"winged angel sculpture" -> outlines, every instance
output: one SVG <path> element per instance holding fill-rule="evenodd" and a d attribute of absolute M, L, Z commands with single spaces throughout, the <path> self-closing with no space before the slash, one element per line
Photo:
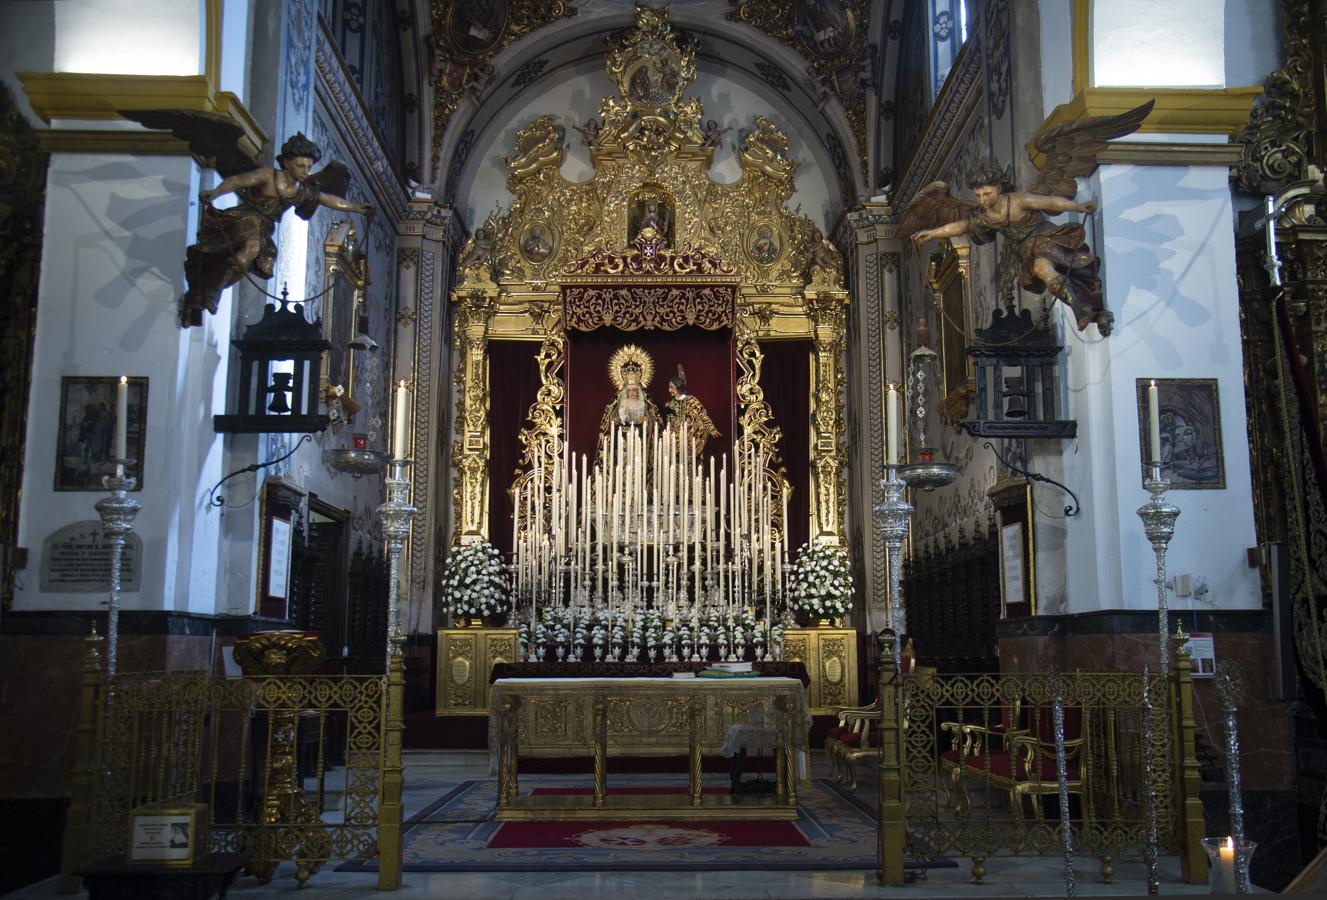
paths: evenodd
<path fill-rule="evenodd" d="M 900 236 L 909 236 L 918 246 L 932 239 L 968 235 L 975 244 L 987 244 L 998 234 L 1020 246 L 1022 257 L 1018 280 L 1023 289 L 1036 294 L 1048 292 L 1070 306 L 1080 331 L 1095 321 L 1103 337 L 1110 333 L 1114 315 L 1104 309 L 1098 259 L 1087 245 L 1083 222 L 1059 224 L 1048 221 L 1047 214 L 1070 212 L 1092 213 L 1095 203 L 1076 203 L 1077 177 L 1090 174 L 1107 141 L 1134 132 L 1151 111 L 1153 100 L 1131 110 L 1114 116 L 1085 117 L 1048 128 L 1035 139 L 1033 146 L 1045 156 L 1038 179 L 1025 191 L 1012 190 L 999 167 L 992 163 L 977 166 L 969 177 L 969 186 L 975 194 L 976 204 L 955 198 L 944 181 L 935 181 L 921 190 L 905 211 L 900 227 Z"/>
<path fill-rule="evenodd" d="M 243 129 L 225 116 L 189 110 L 122 111 L 122 115 L 153 129 L 168 130 L 186 142 L 200 163 L 214 168 L 224 179 L 213 189 L 199 191 L 202 213 L 196 243 L 188 247 L 185 265 L 187 289 L 182 301 L 181 319 L 184 326 L 201 324 L 203 310 L 215 314 L 221 291 L 252 273 L 264 279 L 271 278 L 278 251 L 272 236 L 281 217 L 293 206 L 297 215 L 308 221 L 320 206 L 348 212 L 371 214 L 372 206 L 344 199 L 349 183 L 349 170 L 339 161 L 331 161 L 316 173 L 311 170 L 321 157 L 320 148 L 300 132 L 286 141 L 277 159 L 280 168 L 261 165 L 239 145 Z M 218 209 L 210 205 L 213 199 L 234 192 L 240 201 L 230 208 Z"/>

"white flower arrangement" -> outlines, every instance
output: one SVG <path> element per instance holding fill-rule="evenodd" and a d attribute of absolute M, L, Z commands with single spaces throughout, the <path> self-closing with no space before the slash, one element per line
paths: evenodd
<path fill-rule="evenodd" d="M 500 552 L 489 542 L 480 542 L 453 548 L 443 572 L 441 589 L 445 609 L 455 616 L 487 617 L 505 613 L 508 608 L 508 585 Z"/>
<path fill-rule="evenodd" d="M 791 567 L 789 608 L 806 616 L 822 618 L 842 617 L 850 611 L 852 604 L 853 583 L 849 569 L 849 557 L 846 548 L 828 543 L 817 542 L 803 545 L 799 550 L 796 563 Z"/>

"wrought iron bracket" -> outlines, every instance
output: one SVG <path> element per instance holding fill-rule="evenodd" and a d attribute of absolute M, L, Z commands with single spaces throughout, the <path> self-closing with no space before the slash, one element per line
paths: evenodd
<path fill-rule="evenodd" d="M 228 480 L 242 474 L 258 472 L 267 467 L 280 463 L 291 457 L 304 443 L 312 440 L 312 435 L 306 432 L 288 452 L 277 458 L 267 461 L 248 465 L 226 475 L 209 490 L 209 506 L 215 506 L 224 509 L 226 505 L 225 497 L 216 495 L 217 490 Z"/>
<path fill-rule="evenodd" d="M 1038 482 L 1051 484 L 1061 489 L 1072 498 L 1072 504 L 1064 506 L 1064 515 L 1069 518 L 1078 515 L 1081 511 L 1081 504 L 1075 493 L 1066 485 L 1040 474 L 1033 472 L 1014 463 L 1004 457 L 990 441 L 984 441 L 983 447 L 991 450 L 1002 465 L 1014 472 Z"/>

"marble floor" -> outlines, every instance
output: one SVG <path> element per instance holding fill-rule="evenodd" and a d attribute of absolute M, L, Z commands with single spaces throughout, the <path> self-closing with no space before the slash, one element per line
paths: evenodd
<path fill-rule="evenodd" d="M 881 888 L 870 871 L 789 872 L 777 871 L 579 873 L 405 873 L 400 898 L 428 897 L 539 900 L 652 900 L 659 897 L 669 900 L 765 900 L 771 898 L 914 897 L 1012 897 L 1065 895 L 1062 857 L 1038 858 L 990 857 L 984 885 L 972 884 L 969 861 L 961 860 L 957 868 L 930 869 L 927 880 L 900 887 Z M 489 777 L 487 753 L 480 751 L 407 751 L 405 813 L 409 817 L 462 781 Z M 284 863 L 271 883 L 259 886 L 251 877 L 241 877 L 227 896 L 251 898 L 298 894 L 299 898 L 348 898 L 376 894 L 376 873 L 337 872 L 331 863 L 299 891 L 292 866 Z M 1077 861 L 1077 887 L 1079 896 L 1145 896 L 1145 869 L 1140 860 L 1116 861 L 1114 884 L 1101 883 L 1095 859 L 1082 858 Z M 1177 859 L 1163 858 L 1160 869 L 1162 894 L 1207 894 L 1207 886 L 1180 883 Z M 10 895 L 18 897 L 43 897 L 57 894 L 54 878 Z M 823 758 L 813 759 L 813 776 L 828 774 Z"/>

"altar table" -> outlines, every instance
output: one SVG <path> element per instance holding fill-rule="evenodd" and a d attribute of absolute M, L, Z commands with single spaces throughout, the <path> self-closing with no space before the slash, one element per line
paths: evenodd
<path fill-rule="evenodd" d="M 810 714 L 804 685 L 796 678 L 772 677 L 716 679 L 612 678 L 499 679 L 492 686 L 489 745 L 498 773 L 498 821 L 602 821 L 751 819 L 792 820 L 797 817 L 797 782 L 808 773 Z M 777 729 L 775 795 L 738 795 L 703 793 L 701 785 L 701 759 L 704 754 L 719 754 L 733 726 L 762 720 Z M 685 756 L 689 761 L 686 793 L 609 793 L 606 782 L 607 758 L 611 753 L 639 756 Z M 592 756 L 595 765 L 592 794 L 544 796 L 519 793 L 519 755 L 546 757 Z"/>

